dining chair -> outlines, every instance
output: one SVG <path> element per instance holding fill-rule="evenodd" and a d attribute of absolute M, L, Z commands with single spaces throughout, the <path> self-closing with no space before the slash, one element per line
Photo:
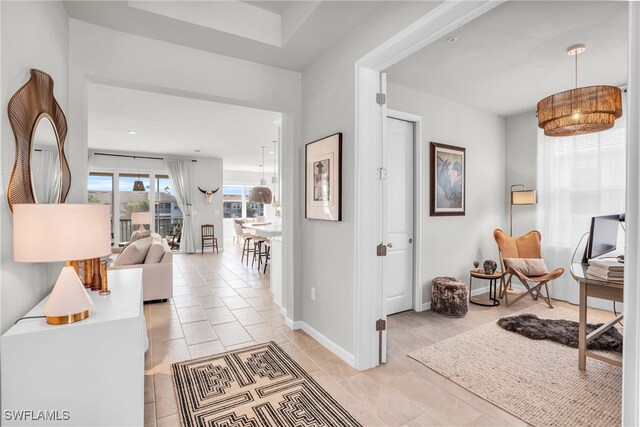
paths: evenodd
<path fill-rule="evenodd" d="M 217 238 L 215 236 L 214 229 L 214 225 L 210 224 L 202 224 L 201 227 L 201 252 L 203 255 L 205 247 L 210 247 L 218 253 L 219 253 L 218 248 Z"/>

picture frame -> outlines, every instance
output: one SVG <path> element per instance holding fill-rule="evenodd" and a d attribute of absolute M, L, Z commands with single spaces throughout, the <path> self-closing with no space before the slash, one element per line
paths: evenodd
<path fill-rule="evenodd" d="M 430 145 L 430 216 L 464 216 L 466 207 L 466 148 L 431 142 Z"/>
<path fill-rule="evenodd" d="M 342 133 L 335 133 L 305 145 L 305 218 L 332 221 L 342 221 Z"/>

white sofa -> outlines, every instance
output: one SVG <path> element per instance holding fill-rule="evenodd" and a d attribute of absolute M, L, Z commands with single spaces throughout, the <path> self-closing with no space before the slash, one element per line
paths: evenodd
<path fill-rule="evenodd" d="M 144 238 L 130 243 L 118 254 L 114 254 L 112 258 L 115 258 L 109 268 L 115 270 L 121 269 L 142 268 L 143 272 L 143 301 L 150 301 L 161 300 L 165 301 L 173 296 L 173 254 L 166 240 L 158 234 L 153 233 L 150 237 Z"/>

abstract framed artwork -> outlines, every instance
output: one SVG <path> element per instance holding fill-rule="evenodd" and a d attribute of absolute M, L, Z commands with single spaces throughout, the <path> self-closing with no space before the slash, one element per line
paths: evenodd
<path fill-rule="evenodd" d="M 306 201 L 305 218 L 333 221 L 342 221 L 341 195 L 342 191 L 342 158 L 342 133 L 337 133 L 306 144 L 305 149 L 305 195 Z"/>
<path fill-rule="evenodd" d="M 430 186 L 430 216 L 461 216 L 465 215 L 466 172 L 465 163 L 465 148 L 431 142 L 430 147 L 430 169 L 431 173 Z"/>

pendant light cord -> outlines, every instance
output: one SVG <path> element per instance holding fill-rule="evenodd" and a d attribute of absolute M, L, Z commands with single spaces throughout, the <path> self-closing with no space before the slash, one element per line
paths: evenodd
<path fill-rule="evenodd" d="M 577 53 L 573 56 L 575 56 L 575 84 L 576 90 L 578 87 L 578 58 L 579 54 Z"/>

